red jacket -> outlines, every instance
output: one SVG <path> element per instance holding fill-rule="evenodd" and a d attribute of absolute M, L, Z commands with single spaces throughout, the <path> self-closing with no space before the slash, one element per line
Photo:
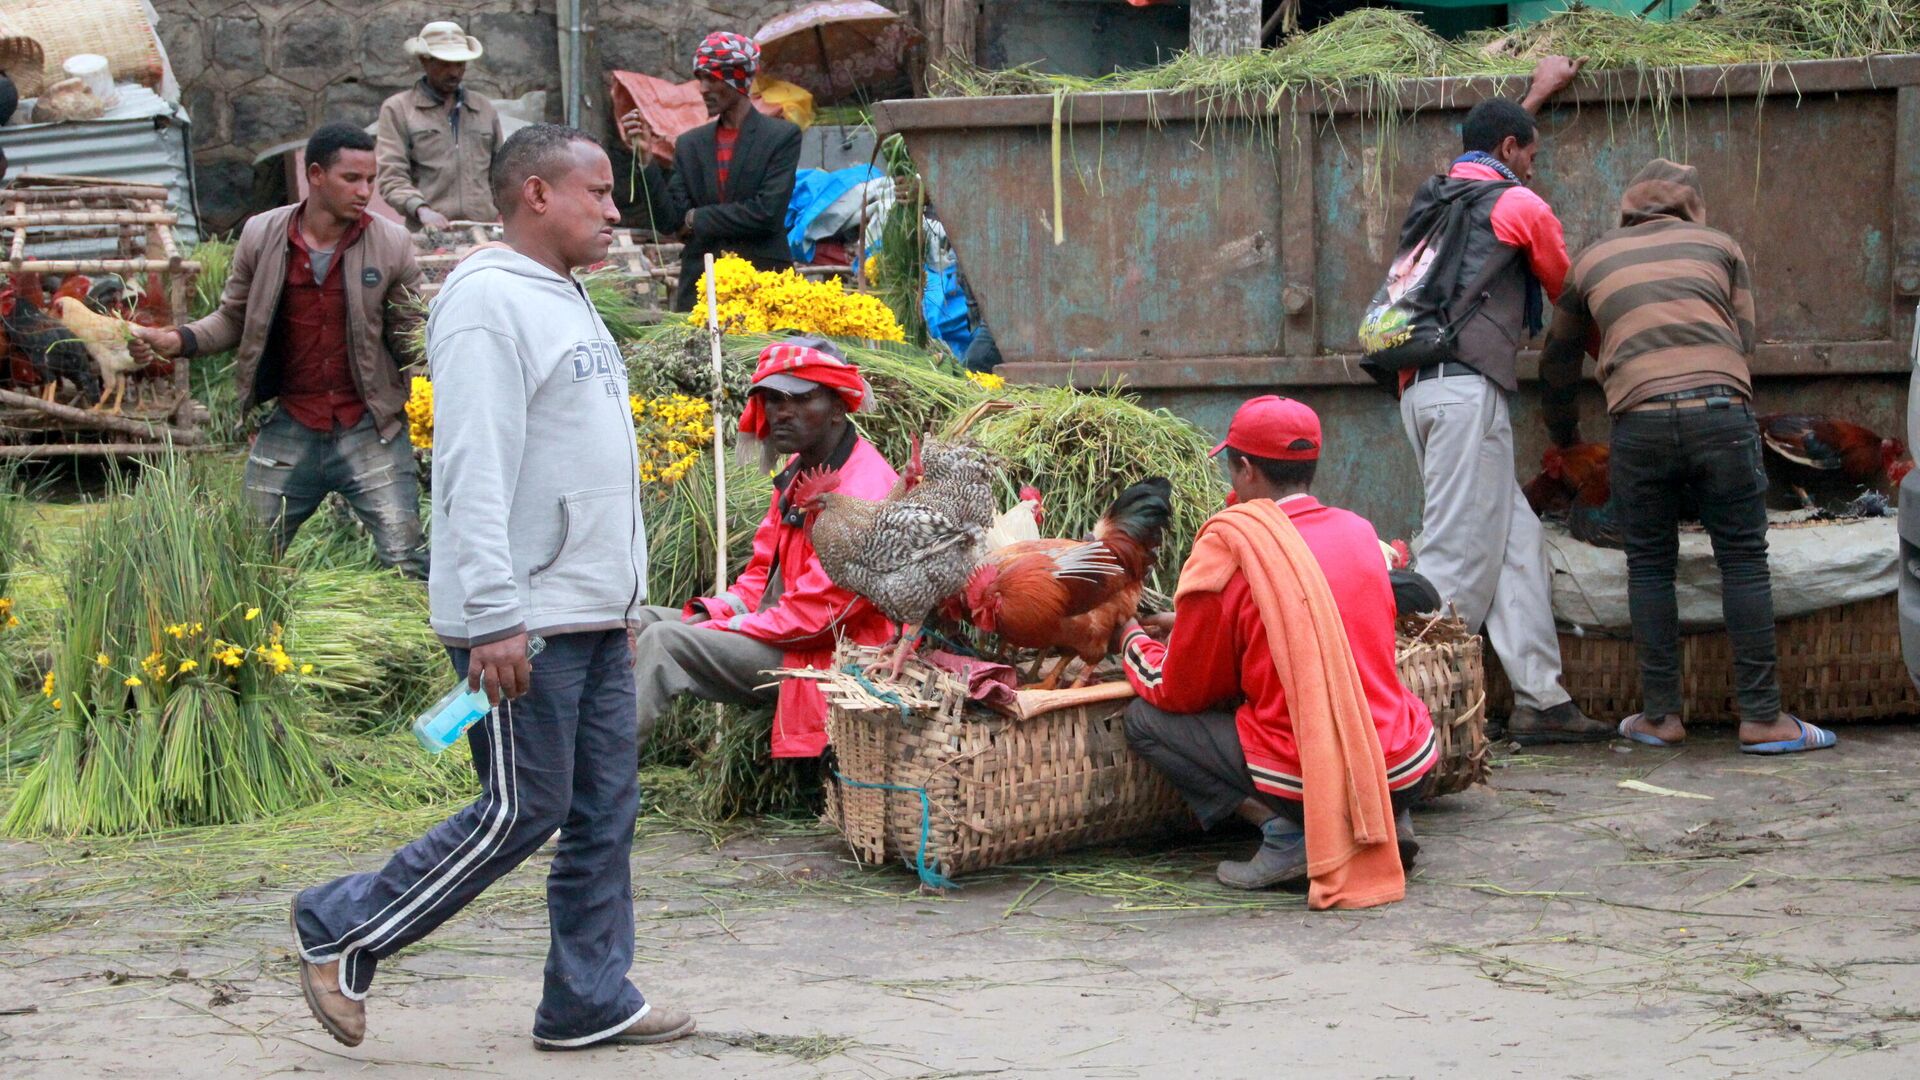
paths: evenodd
<path fill-rule="evenodd" d="M 1126 675 L 1143 701 L 1172 713 L 1197 713 L 1239 696 L 1245 699 L 1236 712 L 1238 732 L 1252 780 L 1260 790 L 1297 801 L 1302 799 L 1301 766 L 1285 694 L 1274 664 L 1263 622 L 1244 577 L 1237 573 L 1220 593 L 1191 593 L 1178 600 L 1172 639 L 1163 645 L 1136 629 L 1122 643 Z M 1429 713 L 1423 702 L 1400 682 L 1395 657 L 1395 601 L 1374 528 L 1366 520 L 1346 510 L 1323 506 L 1308 495 L 1284 499 L 1281 504 L 1325 573 L 1342 619 L 1379 737 L 1391 790 L 1402 790 L 1418 782 L 1436 763 L 1437 747 Z"/>
<path fill-rule="evenodd" d="M 1562 224 L 1542 197 L 1526 186 L 1514 186 L 1501 193 L 1490 216 L 1496 239 L 1501 243 L 1521 250 L 1527 258 L 1530 269 L 1551 302 L 1559 299 L 1571 264 L 1565 243 Z M 1451 167 L 1449 177 L 1496 181 L 1505 179 L 1491 167 L 1471 162 L 1460 162 Z"/>
<path fill-rule="evenodd" d="M 787 522 L 781 507 L 782 488 L 777 485 L 767 514 L 756 531 L 752 558 L 737 580 L 721 596 L 696 599 L 687 605 L 686 611 L 704 610 L 712 620 L 702 625 L 716 632 L 737 632 L 784 649 L 785 666 L 823 668 L 831 663 L 838 640 L 844 637 L 862 645 L 882 645 L 896 633 L 893 624 L 864 599 L 834 584 L 824 571 L 804 526 Z M 772 751 L 773 757 L 817 757 L 827 745 L 825 700 L 818 683 L 808 678 L 782 681 L 773 726 Z M 840 472 L 839 493 L 876 502 L 886 497 L 899 480 L 897 474 L 870 442 L 857 438 Z M 777 566 L 782 586 L 776 601 L 762 609 L 761 601 Z"/>

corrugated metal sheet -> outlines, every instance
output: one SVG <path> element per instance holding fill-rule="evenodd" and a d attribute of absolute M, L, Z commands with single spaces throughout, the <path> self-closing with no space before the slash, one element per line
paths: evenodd
<path fill-rule="evenodd" d="M 184 110 L 162 104 L 165 113 L 129 119 L 105 119 L 55 124 L 37 124 L 0 128 L 0 148 L 7 156 L 9 177 L 27 173 L 77 175 L 165 186 L 170 191 L 169 207 L 181 217 L 174 235 L 182 245 L 197 242 L 198 234 L 190 159 L 189 120 Z M 92 239 L 33 245 L 33 255 L 44 258 L 81 258 L 113 256 L 118 250 L 114 239 Z"/>

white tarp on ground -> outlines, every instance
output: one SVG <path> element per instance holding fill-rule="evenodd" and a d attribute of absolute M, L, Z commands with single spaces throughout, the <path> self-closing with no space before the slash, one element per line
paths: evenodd
<path fill-rule="evenodd" d="M 1771 529 L 1768 538 L 1775 618 L 1787 618 L 1892 594 L 1897 587 L 1899 545 L 1896 518 L 1888 517 Z M 1630 637 L 1625 552 L 1600 548 L 1573 539 L 1560 524 L 1544 524 L 1552 576 L 1553 608 L 1560 623 L 1613 636 Z M 1683 632 L 1714 630 L 1723 626 L 1719 572 L 1707 535 L 1695 526 L 1681 531 L 1675 590 Z"/>

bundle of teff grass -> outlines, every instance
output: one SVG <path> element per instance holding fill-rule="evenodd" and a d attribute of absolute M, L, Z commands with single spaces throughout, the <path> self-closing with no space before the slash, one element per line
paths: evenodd
<path fill-rule="evenodd" d="M 1920 51 L 1920 0 L 1710 0 L 1681 20 L 1664 22 L 1578 7 L 1525 27 L 1482 32 L 1455 43 L 1438 37 L 1410 12 L 1373 8 L 1350 12 L 1272 48 L 1228 57 L 1201 57 L 1187 52 L 1162 65 L 1095 78 L 1056 75 L 1027 68 L 996 71 L 951 64 L 935 79 L 936 92 L 953 96 L 1164 90 L 1194 92 L 1207 99 L 1275 105 L 1283 94 L 1420 77 L 1518 74 L 1540 56 L 1556 53 L 1586 57 L 1590 69 L 1646 69 L 1847 57 Z"/>
<path fill-rule="evenodd" d="M 0 476 L 0 731 L 6 730 L 16 718 L 21 703 L 19 671 L 23 662 L 18 631 L 21 621 L 16 611 L 17 603 L 14 593 L 14 571 L 24 534 L 22 501 L 5 483 L 7 478 Z"/>
<path fill-rule="evenodd" d="M 327 792 L 326 774 L 298 718 L 300 660 L 287 651 L 282 638 L 290 607 L 291 573 L 272 564 L 264 537 L 237 498 L 218 496 L 196 483 L 184 463 L 167 460 L 142 470 L 136 482 L 118 484 L 109 508 L 84 526 L 64 570 L 65 604 L 40 692 L 9 736 L 37 746 L 38 760 L 25 775 L 3 824 L 9 834 L 124 833 L 245 820 L 316 801 Z"/>

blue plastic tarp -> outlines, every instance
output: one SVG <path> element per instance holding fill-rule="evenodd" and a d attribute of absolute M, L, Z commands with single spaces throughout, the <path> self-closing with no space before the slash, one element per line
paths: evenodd
<path fill-rule="evenodd" d="M 849 191 L 857 186 L 880 177 L 881 173 L 870 165 L 859 165 L 832 171 L 801 169 L 797 171 L 795 186 L 785 220 L 790 251 L 795 261 L 803 264 L 812 262 L 815 252 L 815 243 L 807 238 L 807 231 L 817 218 Z"/>

